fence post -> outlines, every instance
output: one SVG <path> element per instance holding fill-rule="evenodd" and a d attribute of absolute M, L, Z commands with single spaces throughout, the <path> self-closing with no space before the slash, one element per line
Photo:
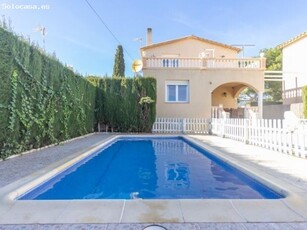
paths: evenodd
<path fill-rule="evenodd" d="M 209 135 L 213 135 L 212 126 L 212 119 L 214 118 L 209 118 L 208 121 L 208 133 Z M 205 121 L 206 123 L 206 120 Z"/>
<path fill-rule="evenodd" d="M 182 131 L 185 135 L 186 131 L 186 118 L 183 118 L 182 121 Z"/>
<path fill-rule="evenodd" d="M 244 133 L 244 142 L 245 144 L 249 144 L 249 119 L 244 119 L 244 129 L 243 127 Z"/>
<path fill-rule="evenodd" d="M 225 122 L 226 118 L 221 118 L 221 134 L 220 132 L 221 137 L 223 137 L 224 139 L 225 135 Z"/>

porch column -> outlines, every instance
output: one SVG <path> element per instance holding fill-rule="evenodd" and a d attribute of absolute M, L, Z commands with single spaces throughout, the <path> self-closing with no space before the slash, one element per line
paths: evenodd
<path fill-rule="evenodd" d="M 258 109 L 259 117 L 257 118 L 263 118 L 263 93 L 264 92 L 260 91 L 258 93 Z"/>

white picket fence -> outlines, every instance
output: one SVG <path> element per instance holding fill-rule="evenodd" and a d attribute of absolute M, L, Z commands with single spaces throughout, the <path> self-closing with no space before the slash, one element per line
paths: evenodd
<path fill-rule="evenodd" d="M 286 120 L 262 119 L 212 119 L 211 123 L 212 129 L 212 133 L 222 137 L 228 138 L 244 142 L 245 143 L 262 147 L 276 151 L 305 158 L 307 157 L 307 124 L 306 120 L 299 120 L 295 123 L 292 123 Z"/>
<path fill-rule="evenodd" d="M 262 147 L 276 151 L 304 158 L 307 158 L 307 120 L 298 120 L 294 124 L 286 120 L 258 119 L 236 119 L 228 118 L 224 119 L 216 118 L 209 119 L 199 118 L 157 118 L 152 130 L 153 133 L 173 133 L 196 134 L 212 134 L 239 141 L 249 144 Z"/>
<path fill-rule="evenodd" d="M 156 120 L 153 126 L 152 131 L 154 133 L 185 133 L 190 134 L 188 133 L 195 134 L 208 134 L 210 129 L 210 120 L 212 119 L 198 118 L 156 118 Z"/>

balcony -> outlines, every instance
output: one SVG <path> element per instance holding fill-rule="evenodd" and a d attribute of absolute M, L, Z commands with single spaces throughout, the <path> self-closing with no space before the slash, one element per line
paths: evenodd
<path fill-rule="evenodd" d="M 288 89 L 283 91 L 283 104 L 287 104 L 302 103 L 302 91 L 303 87 L 297 87 L 299 88 Z"/>
<path fill-rule="evenodd" d="M 189 69 L 234 69 L 255 70 L 265 70 L 266 58 L 155 58 L 157 57 L 151 58 L 143 57 L 143 68 L 146 69 L 154 68 L 154 69 L 158 68 Z"/>

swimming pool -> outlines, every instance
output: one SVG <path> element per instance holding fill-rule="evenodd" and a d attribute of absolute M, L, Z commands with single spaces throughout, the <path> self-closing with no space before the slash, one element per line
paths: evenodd
<path fill-rule="evenodd" d="M 196 145 L 183 137 L 120 137 L 64 171 L 59 173 L 52 178 L 19 197 L 20 200 L 55 200 L 88 199 L 275 199 L 282 198 L 282 196 L 231 166 L 222 161 L 212 154 Z"/>

